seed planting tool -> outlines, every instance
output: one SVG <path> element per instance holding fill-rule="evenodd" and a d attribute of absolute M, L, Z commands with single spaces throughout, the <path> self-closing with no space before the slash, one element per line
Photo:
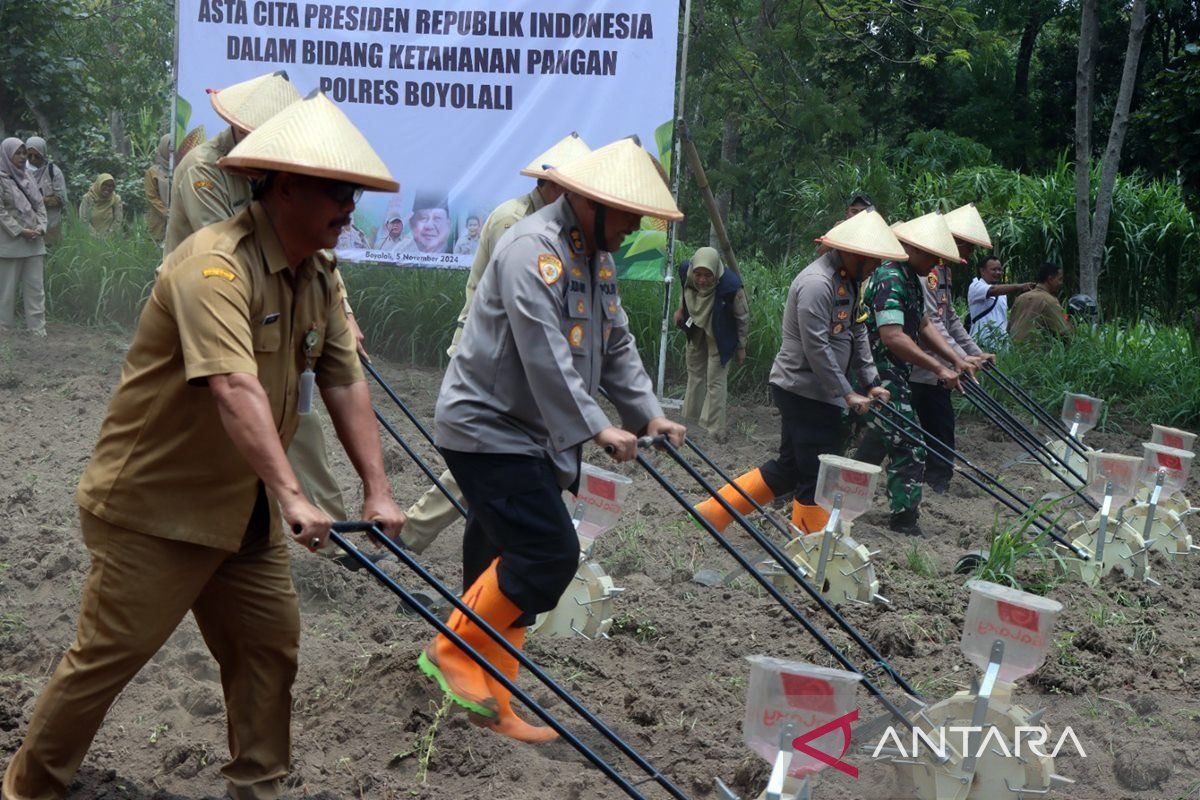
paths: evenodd
<path fill-rule="evenodd" d="M 810 780 L 829 764 L 842 769 L 854 769 L 840 760 L 851 746 L 852 722 L 858 718 L 856 695 L 861 676 L 855 673 L 759 655 L 747 657 L 750 667 L 743 723 L 743 741 L 748 748 L 772 766 L 769 782 L 758 800 L 807 800 L 811 795 Z M 726 800 L 738 799 L 718 778 L 718 794 Z"/>
<path fill-rule="evenodd" d="M 1000 387 L 1047 428 L 1051 434 L 1075 450 L 1078 455 L 1086 457 L 1086 449 L 1079 440 L 1069 432 L 1068 427 L 1063 425 L 1062 421 L 1053 417 L 1043 408 L 1021 387 L 1008 377 L 993 363 L 985 367 L 982 373 Z"/>
<path fill-rule="evenodd" d="M 1084 489 L 1092 498 L 1100 503 L 1100 510 L 1094 518 L 1076 523 L 1069 528 L 1076 551 L 1082 550 L 1093 557 L 1087 561 L 1071 558 L 1065 559 L 1067 572 L 1093 585 L 1114 569 L 1141 580 L 1154 583 L 1149 577 L 1148 549 L 1139 531 L 1124 519 L 1110 520 L 1112 514 L 1131 500 L 1136 492 L 1143 459 L 1137 457 L 1093 451 L 1088 456 L 1088 481 Z"/>
<path fill-rule="evenodd" d="M 948 446 L 922 428 L 889 403 L 877 402 L 872 410 L 873 418 L 889 430 L 903 436 L 915 444 L 931 443 L 936 446 L 928 449 L 927 453 L 947 464 L 958 474 L 1018 515 L 1031 514 L 1036 516 L 1031 525 L 1039 534 L 1044 534 L 1059 544 L 1070 548 L 1079 558 L 1088 559 L 1088 554 L 1073 547 L 1066 538 L 1067 534 L 1057 523 L 1018 494 L 1001 483 L 999 479 L 974 464 L 960 452 Z M 965 471 L 955 464 L 955 459 L 970 471 Z M 951 454 L 949 457 L 943 454 L 942 449 Z"/>
<path fill-rule="evenodd" d="M 1056 601 L 984 581 L 972 580 L 966 585 L 972 593 L 965 618 L 961 650 L 983 673 L 971 691 L 962 691 L 926 709 L 911 737 L 890 737 L 893 746 L 884 749 L 885 736 L 875 749 L 908 777 L 919 800 L 992 800 L 1009 797 L 1022 798 L 1045 795 L 1054 789 L 1074 782 L 1055 773 L 1054 759 L 1043 747 L 1032 746 L 1024 737 L 1041 732 L 1031 740 L 1044 743 L 1048 733 L 1040 723 L 1042 712 L 1031 712 L 1011 700 L 1015 682 L 1040 667 L 1052 643 L 1052 628 L 1063 606 Z M 941 764 L 917 757 L 921 751 L 943 751 L 947 757 Z"/>
<path fill-rule="evenodd" d="M 1106 402 L 1100 399 L 1081 394 L 1065 393 L 1061 416 L 1062 423 L 1069 428 L 1069 438 L 1081 444 L 1083 435 L 1098 425 Z M 1070 451 L 1065 444 L 1060 452 L 1065 460 L 1069 461 L 1073 467 L 1073 477 L 1079 478 L 1077 473 L 1086 471 L 1088 454 L 1093 450 L 1085 447 L 1084 453 Z M 1081 486 L 1085 481 L 1081 479 L 1077 486 Z M 1047 446 L 1052 446 L 1048 441 Z"/>
<path fill-rule="evenodd" d="M 996 402 L 984 391 L 982 387 L 968 376 L 963 376 L 960 381 L 965 396 L 974 407 L 1022 448 L 1050 476 L 1060 481 L 1070 489 L 1076 489 L 1084 483 L 1084 473 L 1071 464 L 1070 458 L 1059 453 L 1044 443 L 1017 419 L 1003 416 L 1008 412 L 1002 411 Z"/>
<path fill-rule="evenodd" d="M 845 669 L 862 676 L 862 684 L 884 707 L 886 711 L 908 729 L 913 725 L 906 714 L 894 703 L 843 653 L 725 536 L 715 528 L 640 451 L 636 461 L 741 567 Z M 858 646 L 864 650 L 898 687 L 908 695 L 907 706 L 920 707 L 919 695 L 882 656 L 799 572 L 792 561 L 755 526 L 721 496 L 717 490 L 665 439 L 658 445 L 701 486 L 704 492 L 716 499 L 725 510 L 779 565 Z"/>
<path fill-rule="evenodd" d="M 1194 452 L 1194 445 L 1198 435 L 1182 430 L 1154 424 L 1152 426 L 1151 444 L 1158 445 L 1188 452 Z M 1175 511 L 1181 519 L 1199 512 L 1200 508 L 1192 507 L 1181 486 L 1180 490 L 1168 496 L 1164 494 L 1160 499 L 1159 508 L 1160 512 L 1165 509 Z M 1148 494 L 1139 493 L 1136 499 L 1140 502 L 1146 502 Z"/>
<path fill-rule="evenodd" d="M 865 605 L 874 602 L 888 603 L 879 592 L 879 583 L 871 558 L 873 553 L 848 535 L 853 520 L 870 509 L 881 467 L 829 454 L 821 454 L 815 497 L 816 504 L 828 511 L 830 516 L 823 530 L 808 534 L 802 533 L 784 545 L 783 550 L 800 572 L 806 576 L 813 575 L 813 583 L 832 604 L 851 603 Z M 776 585 L 787 584 L 781 572 L 776 578 Z"/>
<path fill-rule="evenodd" d="M 626 477 L 584 462 L 581 466 L 579 487 L 576 494 L 564 493 L 564 501 L 570 510 L 581 545 L 580 565 L 571 583 L 555 608 L 538 616 L 528 633 L 557 638 L 582 637 L 586 639 L 606 638 L 614 617 L 614 599 L 626 590 L 615 586 L 612 579 L 598 562 L 590 560 L 594 542 L 613 527 L 619 519 L 625 496 L 632 481 Z"/>
<path fill-rule="evenodd" d="M 639 753 L 588 710 L 572 694 L 551 678 L 519 649 L 510 644 L 501 633 L 496 630 L 459 599 L 457 595 L 434 577 L 409 553 L 386 536 L 375 522 L 346 522 L 334 524 L 330 539 L 388 589 L 397 595 L 409 608 L 457 646 L 495 680 L 501 684 L 624 792 L 628 797 L 646 800 L 633 783 L 618 772 L 611 764 L 581 741 L 490 661 L 469 645 L 456 633 L 344 537 L 346 533 L 365 532 L 395 555 L 397 559 L 487 634 L 494 644 L 516 659 L 521 666 L 558 697 L 647 775 L 646 780 L 655 782 L 676 800 L 691 800 L 688 796 L 655 768 Z"/>
<path fill-rule="evenodd" d="M 613 620 L 613 601 L 624 589 L 615 587 L 612 580 L 599 564 L 581 555 L 580 566 L 556 608 L 539 616 L 528 630 L 528 634 L 555 637 L 569 637 L 575 635 L 590 639 L 606 636 Z M 426 461 L 411 447 L 402 434 L 388 422 L 377 407 L 373 406 L 374 413 L 380 424 L 460 514 L 465 519 L 467 511 L 455 495 L 449 491 Z M 370 361 L 360 356 L 363 366 L 431 446 L 437 449 L 433 436 L 376 369 Z M 584 523 L 585 511 L 577 503 L 575 520 L 578 531 Z M 597 522 L 580 535 L 585 539 L 590 531 L 592 540 L 602 532 Z M 616 475 L 621 480 L 629 480 Z"/>
<path fill-rule="evenodd" d="M 1178 510 L 1180 501 L 1186 508 L 1187 498 L 1180 499 L 1194 456 L 1193 452 L 1153 443 L 1143 443 L 1143 462 L 1138 478 L 1146 490 L 1144 502 L 1140 501 L 1126 510 L 1125 521 L 1142 532 L 1142 538 L 1147 546 L 1169 558 L 1193 554 L 1198 548 L 1193 544 L 1185 523 L 1186 509 L 1182 515 Z"/>

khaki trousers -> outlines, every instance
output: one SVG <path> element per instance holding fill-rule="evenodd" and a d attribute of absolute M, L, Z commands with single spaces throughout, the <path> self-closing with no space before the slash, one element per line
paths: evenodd
<path fill-rule="evenodd" d="M 287 451 L 288 458 L 306 494 L 312 502 L 335 521 L 346 521 L 347 514 L 341 489 L 332 472 L 319 415 L 314 407 L 312 413 L 299 417 L 299 426 Z"/>
<path fill-rule="evenodd" d="M 726 409 L 728 364 L 722 364 L 716 341 L 702 330 L 695 330 L 689 340 L 686 350 L 686 363 L 688 375 L 683 411 L 684 421 L 698 421 L 704 429 L 713 434 L 723 433 L 726 425 Z"/>
<path fill-rule="evenodd" d="M 20 287 L 23 300 L 25 325 L 31 331 L 40 331 L 45 329 L 44 273 L 44 256 L 39 255 L 22 258 L 0 258 L 0 328 L 13 327 L 15 320 L 15 308 L 18 286 Z"/>
<path fill-rule="evenodd" d="M 406 547 L 416 553 L 421 553 L 434 541 L 441 531 L 462 517 L 437 486 L 431 486 L 407 512 L 408 519 L 401 533 L 401 539 Z M 465 505 L 461 491 L 450 470 L 446 470 L 438 478 L 446 488 L 460 503 Z"/>
<path fill-rule="evenodd" d="M 237 800 L 277 800 L 290 760 L 291 687 L 296 673 L 299 642 L 299 615 L 285 541 L 269 544 L 267 514 L 257 513 L 237 554 L 123 530 L 81 510 L 82 535 L 93 559 L 82 596 L 77 637 L 39 697 L 24 741 L 4 774 L 3 793 L 5 800 L 61 800 L 112 703 L 141 667 L 156 653 L 190 609 L 220 669 L 227 713 L 230 760 L 222 769 L 230 795 Z"/>

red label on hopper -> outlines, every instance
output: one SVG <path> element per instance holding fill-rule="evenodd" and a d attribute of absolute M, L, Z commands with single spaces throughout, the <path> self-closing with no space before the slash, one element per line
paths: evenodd
<path fill-rule="evenodd" d="M 1035 610 L 1003 601 L 997 600 L 998 613 L 1000 620 L 1006 623 L 1020 627 L 1033 632 L 1038 632 L 1039 626 L 1039 613 Z"/>
<path fill-rule="evenodd" d="M 1166 469 L 1177 471 L 1182 470 L 1182 466 L 1181 459 L 1177 456 L 1164 453 L 1158 453 L 1157 456 L 1159 466 Z"/>
<path fill-rule="evenodd" d="M 590 493 L 608 500 L 615 500 L 616 494 L 616 484 L 611 480 L 606 479 L 593 475 L 587 475 L 587 489 Z"/>
<path fill-rule="evenodd" d="M 790 707 L 834 714 L 836 710 L 834 699 L 834 690 L 830 683 L 824 680 L 810 676 L 785 673 L 780 672 L 780 676 L 787 702 Z"/>
<path fill-rule="evenodd" d="M 846 483 L 858 486 L 867 486 L 869 482 L 869 476 L 865 473 L 845 471 L 842 474 L 842 478 Z"/>
<path fill-rule="evenodd" d="M 1180 435 L 1163 433 L 1162 436 L 1163 444 L 1166 446 L 1178 449 L 1183 449 L 1183 439 Z"/>
<path fill-rule="evenodd" d="M 1081 414 L 1090 415 L 1093 411 L 1093 405 L 1092 401 L 1076 398 L 1074 402 L 1076 411 Z"/>

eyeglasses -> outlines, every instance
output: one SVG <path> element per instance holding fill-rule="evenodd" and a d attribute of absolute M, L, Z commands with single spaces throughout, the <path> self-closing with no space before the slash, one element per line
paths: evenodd
<path fill-rule="evenodd" d="M 322 181 L 322 191 L 339 206 L 351 200 L 356 206 L 364 193 L 364 187 L 349 182 L 333 181 Z"/>

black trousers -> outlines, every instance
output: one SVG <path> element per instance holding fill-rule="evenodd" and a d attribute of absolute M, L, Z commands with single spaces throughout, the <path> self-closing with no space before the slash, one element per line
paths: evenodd
<path fill-rule="evenodd" d="M 955 448 L 955 416 L 950 390 L 940 386 L 917 383 L 910 383 L 912 395 L 912 405 L 918 417 L 921 427 L 949 448 Z M 926 459 L 925 472 L 925 484 L 930 485 L 947 484 L 953 475 L 953 456 L 948 449 L 935 445 L 931 439 L 926 441 L 927 448 L 934 452 L 940 452 L 948 461 L 943 460 L 931 452 Z"/>
<path fill-rule="evenodd" d="M 573 521 L 563 502 L 554 470 L 548 458 L 513 454 L 469 453 L 442 449 L 445 460 L 458 485 L 469 508 L 463 542 L 463 588 L 470 587 L 497 557 L 501 559 L 498 572 L 500 590 L 525 613 L 516 624 L 529 626 L 538 614 L 553 609 L 573 579 L 579 564 L 579 544 Z"/>
<path fill-rule="evenodd" d="M 763 478 L 774 495 L 779 496 L 794 492 L 796 502 L 806 505 L 813 505 L 819 466 L 818 456 L 823 453 L 840 455 L 844 444 L 845 432 L 841 407 L 801 396 L 772 385 L 771 389 L 774 401 L 781 414 L 781 437 L 778 457 L 762 465 L 760 469 Z"/>

